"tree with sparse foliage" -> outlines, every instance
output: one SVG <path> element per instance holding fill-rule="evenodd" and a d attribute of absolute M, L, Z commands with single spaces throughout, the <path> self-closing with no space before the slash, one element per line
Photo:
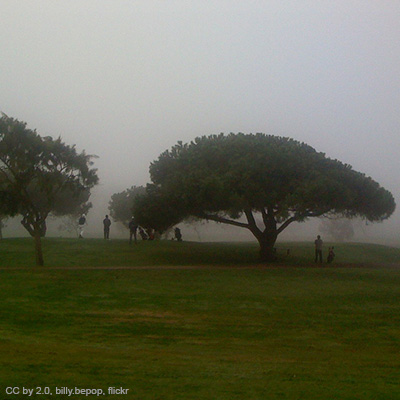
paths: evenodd
<path fill-rule="evenodd" d="M 0 120 L 0 201 L 1 213 L 11 216 L 22 215 L 21 223 L 34 239 L 37 265 L 44 265 L 41 243 L 41 237 L 45 233 L 46 219 L 50 215 L 61 216 L 71 214 L 88 201 L 91 189 L 98 181 L 96 169 L 92 168 L 92 157 L 84 152 L 78 153 L 75 146 L 69 146 L 62 142 L 61 138 L 42 137 L 34 131 L 27 128 L 26 124 L 3 114 Z"/>
<path fill-rule="evenodd" d="M 134 207 L 135 215 L 139 221 L 142 217 L 150 217 L 154 220 L 161 219 L 163 225 L 172 225 L 189 217 L 193 217 L 231 225 L 249 230 L 259 242 L 261 260 L 272 260 L 274 256 L 274 246 L 279 234 L 294 222 L 301 222 L 310 217 L 332 216 L 361 217 L 371 221 L 381 221 L 390 217 L 395 209 L 395 202 L 392 194 L 372 179 L 359 172 L 354 171 L 351 166 L 329 158 L 308 145 L 289 138 L 260 134 L 241 134 L 217 135 L 200 137 L 187 144 L 181 142 L 163 153 L 150 166 L 151 183 L 147 188 L 147 192 Z M 263 226 L 257 225 L 255 214 L 261 215 Z"/>
<path fill-rule="evenodd" d="M 129 224 L 129 223 L 132 218 L 132 208 L 136 197 L 144 194 L 146 191 L 145 187 L 141 186 L 133 186 L 127 189 L 122 192 L 116 193 L 112 195 L 109 203 L 109 207 L 110 215 L 114 221 L 122 223 L 127 229 Z"/>

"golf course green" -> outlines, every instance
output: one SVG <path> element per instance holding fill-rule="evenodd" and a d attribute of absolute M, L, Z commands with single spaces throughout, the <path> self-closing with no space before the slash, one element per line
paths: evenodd
<path fill-rule="evenodd" d="M 400 249 L 367 244 L 335 244 L 336 258 L 333 264 L 313 264 L 313 245 L 302 243 L 283 243 L 277 247 L 278 262 L 264 266 L 257 261 L 257 246 L 252 244 L 214 243 L 143 242 L 130 246 L 127 241 L 87 239 L 49 239 L 43 240 L 46 267 L 35 267 L 33 243 L 28 239 L 5 239 L 1 241 L 0 280 L 0 399 L 42 398 L 67 399 L 97 398 L 100 392 L 69 394 L 63 390 L 103 390 L 102 398 L 149 399 L 294 399 L 387 400 L 400 398 Z M 124 394 L 109 394 L 109 388 L 124 389 Z M 31 397 L 22 392 L 33 388 Z"/>

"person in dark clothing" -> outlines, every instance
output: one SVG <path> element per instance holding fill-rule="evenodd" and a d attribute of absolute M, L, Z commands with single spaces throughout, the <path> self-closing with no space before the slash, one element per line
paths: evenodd
<path fill-rule="evenodd" d="M 106 215 L 104 221 L 103 219 L 104 233 L 104 239 L 109 239 L 109 235 L 110 231 L 111 222 L 108 216 L 109 215 Z"/>
<path fill-rule="evenodd" d="M 137 243 L 137 232 L 138 226 L 135 221 L 133 216 L 131 220 L 129 223 L 128 228 L 129 226 L 130 236 L 129 243 L 132 244 L 132 237 L 134 237 L 134 241 L 136 245 Z"/>
<path fill-rule="evenodd" d="M 86 224 L 86 215 L 84 214 L 82 214 L 78 221 L 78 237 L 81 239 L 83 239 L 83 236 L 84 228 Z"/>
<path fill-rule="evenodd" d="M 178 241 L 182 241 L 182 236 L 181 231 L 177 226 L 174 231 L 175 235 L 175 237 L 177 240 Z"/>
<path fill-rule="evenodd" d="M 316 264 L 318 261 L 318 259 L 321 264 L 322 262 L 322 250 L 323 242 L 319 234 L 314 242 L 315 246 L 315 260 Z"/>

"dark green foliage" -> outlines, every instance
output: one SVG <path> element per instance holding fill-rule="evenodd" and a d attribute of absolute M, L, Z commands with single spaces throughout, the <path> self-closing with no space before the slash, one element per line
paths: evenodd
<path fill-rule="evenodd" d="M 361 217 L 371 221 L 380 221 L 389 217 L 395 209 L 394 197 L 376 182 L 363 174 L 352 170 L 351 166 L 326 157 L 309 146 L 292 139 L 262 134 L 241 134 L 217 135 L 197 138 L 189 144 L 179 143 L 170 150 L 163 153 L 150 167 L 150 173 L 153 184 L 149 186 L 146 197 L 141 199 L 141 203 L 151 207 L 156 204 L 154 211 L 168 209 L 168 213 L 153 215 L 154 220 L 158 215 L 165 220 L 170 216 L 170 225 L 192 216 L 246 228 L 252 232 L 260 243 L 262 259 L 272 258 L 272 249 L 278 235 L 293 221 L 302 221 L 309 217 L 334 214 L 346 217 Z M 256 223 L 254 213 L 260 213 L 265 227 L 260 228 Z M 134 215 L 139 218 L 147 212 L 145 207 L 137 207 Z"/>
<path fill-rule="evenodd" d="M 143 186 L 134 186 L 125 190 L 125 191 L 113 194 L 109 203 L 110 216 L 116 221 L 121 222 L 124 226 L 128 228 L 128 225 L 132 217 L 132 209 L 134 201 L 136 197 L 144 194 L 146 190 Z"/>
<path fill-rule="evenodd" d="M 146 193 L 136 198 L 133 204 L 132 212 L 135 217 L 135 221 L 140 225 L 146 228 L 150 228 L 162 233 L 169 229 L 172 226 L 178 223 L 182 220 L 181 205 L 182 203 L 180 198 L 173 193 L 164 193 L 160 188 L 155 185 L 148 184 L 146 188 Z"/>
<path fill-rule="evenodd" d="M 57 216 L 72 214 L 78 210 L 86 207 L 90 194 L 90 189 L 99 181 L 95 169 L 91 168 L 93 156 L 87 155 L 83 152 L 78 153 L 74 146 L 69 146 L 62 142 L 60 138 L 42 137 L 26 127 L 26 123 L 10 118 L 3 114 L 0 123 L 0 209 L 1 214 L 13 216 L 18 214 L 22 216 L 22 224 L 35 239 L 38 256 L 37 264 L 43 264 L 40 246 L 40 237 L 45 230 L 45 222 L 48 215 L 52 214 Z"/>

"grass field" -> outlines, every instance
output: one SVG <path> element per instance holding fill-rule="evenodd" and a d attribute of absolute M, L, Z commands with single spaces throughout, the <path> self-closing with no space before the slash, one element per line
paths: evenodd
<path fill-rule="evenodd" d="M 67 239 L 46 238 L 42 241 L 46 267 L 87 267 L 136 266 L 229 265 L 234 266 L 258 264 L 258 245 L 254 243 L 207 243 L 164 241 L 141 241 L 136 245 L 129 245 L 127 240 L 116 240 L 106 241 L 99 239 Z M 328 246 L 334 245 L 336 256 L 334 266 L 346 264 L 368 264 L 389 265 L 395 263 L 400 263 L 400 248 L 387 247 L 379 245 L 353 243 L 345 244 L 325 243 L 325 259 Z M 0 267 L 35 267 L 35 259 L 33 241 L 29 238 L 0 240 Z M 277 243 L 277 250 L 278 259 L 276 264 L 290 266 L 308 266 L 314 257 L 313 243 Z M 287 257 L 287 249 L 291 250 Z"/>
<path fill-rule="evenodd" d="M 125 399 L 296 399 L 384 400 L 400 398 L 400 270 L 394 264 L 400 261 L 400 250 L 372 245 L 336 245 L 338 262 L 331 267 L 317 267 L 309 263 L 313 247 L 305 244 L 285 244 L 278 247 L 279 263 L 269 267 L 257 266 L 257 247 L 252 245 L 181 243 L 174 242 L 142 243 L 131 247 L 122 241 L 48 239 L 44 241 L 45 259 L 49 267 L 33 268 L 34 258 L 31 241 L 23 239 L 6 239 L 1 242 L 0 300 L 0 399 L 27 399 L 26 395 L 5 395 L 5 387 L 49 387 L 53 395 L 33 395 L 32 398 L 74 399 L 93 398 L 97 396 L 55 394 L 56 387 L 106 389 L 111 386 L 129 389 L 128 395 L 101 396 Z M 96 266 L 152 266 L 147 269 L 83 269 Z M 168 268 L 179 265 L 200 266 L 195 268 Z M 287 246 L 291 249 L 290 257 L 285 256 Z"/>

